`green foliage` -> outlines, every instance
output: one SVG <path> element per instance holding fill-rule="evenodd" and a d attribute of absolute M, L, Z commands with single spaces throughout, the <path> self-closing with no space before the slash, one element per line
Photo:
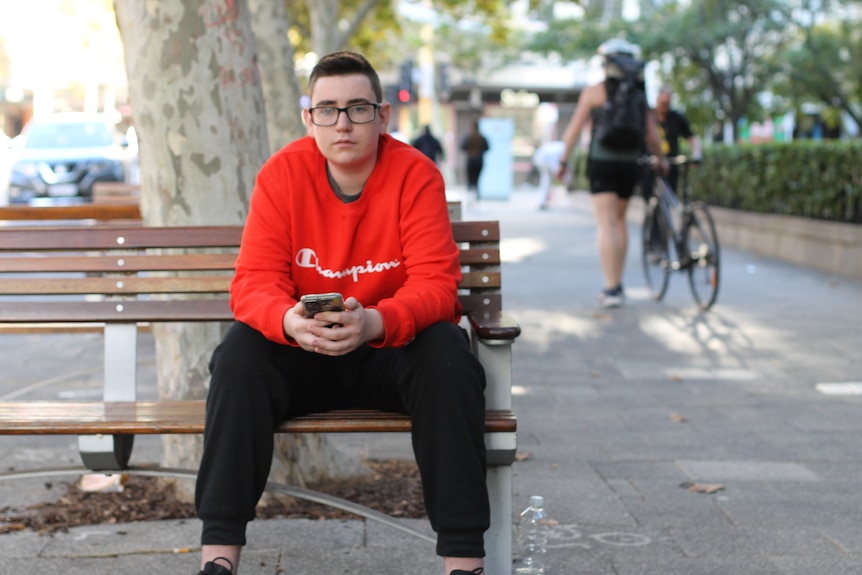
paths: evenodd
<path fill-rule="evenodd" d="M 809 141 L 730 146 L 714 146 L 705 149 L 703 165 L 691 170 L 690 177 L 694 196 L 717 206 L 763 213 L 769 213 L 862 224 L 862 165 L 857 159 L 862 156 L 862 141 Z"/>
<path fill-rule="evenodd" d="M 349 47 L 371 56 L 387 46 L 380 44 L 387 38 L 401 35 L 400 21 L 396 16 L 393 0 L 338 0 L 339 21 L 352 23 L 358 18 L 362 25 L 356 28 L 356 32 L 349 40 Z M 295 50 L 297 54 L 304 54 L 313 50 L 310 16 L 307 4 L 318 0 L 282 0 L 285 1 L 292 31 L 291 37 L 295 40 Z M 366 13 L 364 9 L 370 1 L 373 8 Z"/>
<path fill-rule="evenodd" d="M 816 101 L 824 104 L 825 114 L 834 118 L 840 110 L 858 119 L 862 113 L 862 28 L 852 12 L 838 12 L 843 6 L 852 5 L 858 8 L 862 2 L 854 0 L 669 0 L 654 4 L 655 9 L 637 21 L 629 22 L 618 19 L 607 22 L 602 19 L 603 2 L 589 2 L 583 19 L 552 22 L 547 31 L 536 36 L 528 48 L 542 54 L 558 54 L 565 59 L 580 59 L 593 55 L 597 46 L 608 37 L 622 36 L 642 46 L 644 57 L 660 62 L 662 81 L 674 87 L 681 105 L 697 132 L 702 133 L 715 122 L 730 121 L 735 127 L 742 116 L 753 122 L 799 107 L 802 103 Z M 811 22 L 831 22 L 832 38 L 824 37 L 826 25 L 812 26 Z M 761 101 L 760 96 L 771 92 L 779 97 Z"/>
<path fill-rule="evenodd" d="M 588 58 L 595 54 L 597 49 L 601 43 L 611 37 L 618 35 L 625 35 L 624 31 L 613 27 L 602 27 L 585 20 L 562 19 L 551 22 L 547 30 L 534 36 L 527 48 L 531 51 L 543 54 L 559 54 L 565 59 L 572 60 Z"/>
<path fill-rule="evenodd" d="M 435 43 L 439 51 L 445 51 L 454 64 L 467 70 L 478 70 L 482 63 L 482 54 L 504 54 L 519 48 L 520 44 L 510 33 L 508 18 L 508 3 L 504 0 L 432 0 L 431 7 L 436 10 L 440 19 L 435 26 Z M 338 0 L 339 21 L 355 26 L 356 32 L 348 39 L 348 47 L 365 53 L 378 69 L 397 66 L 408 57 L 416 55 L 422 45 L 421 34 L 422 22 L 411 22 L 397 12 L 399 0 Z M 291 35 L 297 55 L 301 56 L 312 51 L 311 25 L 308 4 L 319 0 L 285 0 L 291 23 Z M 369 2 L 373 9 L 367 10 Z"/>
<path fill-rule="evenodd" d="M 839 123 L 841 113 L 848 115 L 862 130 L 862 32 L 857 22 L 842 21 L 823 24 L 804 29 L 804 39 L 783 53 L 784 68 L 775 85 L 775 91 L 788 99 L 797 110 L 805 103 L 818 103 L 821 107 L 821 115 L 833 125 Z"/>

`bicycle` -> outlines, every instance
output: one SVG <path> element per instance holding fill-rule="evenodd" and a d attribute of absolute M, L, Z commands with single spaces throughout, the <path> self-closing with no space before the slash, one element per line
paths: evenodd
<path fill-rule="evenodd" d="M 683 195 L 678 199 L 665 177 L 657 173 L 654 180 L 653 193 L 647 203 L 642 233 L 642 258 L 646 280 L 653 299 L 660 301 L 666 295 L 671 271 L 687 272 L 693 297 L 702 310 L 709 310 L 717 299 L 720 275 L 720 249 L 714 221 L 705 202 L 691 200 L 691 192 L 687 177 L 689 166 L 697 161 L 683 156 L 667 158 L 670 164 L 680 166 L 680 187 Z M 641 164 L 653 163 L 650 158 L 642 158 Z"/>

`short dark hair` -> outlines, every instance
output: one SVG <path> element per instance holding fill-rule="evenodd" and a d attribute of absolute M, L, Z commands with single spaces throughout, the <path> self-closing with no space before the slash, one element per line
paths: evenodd
<path fill-rule="evenodd" d="M 309 79 L 309 95 L 313 91 L 316 80 L 322 77 L 340 76 L 354 74 L 364 75 L 369 79 L 376 98 L 376 103 L 382 103 L 383 97 L 381 84 L 378 74 L 368 60 L 361 53 L 350 51 L 336 51 L 323 56 L 312 69 Z"/>

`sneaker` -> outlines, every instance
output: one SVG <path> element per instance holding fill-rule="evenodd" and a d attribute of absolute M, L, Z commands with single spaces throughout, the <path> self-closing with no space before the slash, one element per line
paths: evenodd
<path fill-rule="evenodd" d="M 624 301 L 624 291 L 621 285 L 611 288 L 605 289 L 598 295 L 598 303 L 600 307 L 609 308 L 613 308 L 620 307 Z"/>
<path fill-rule="evenodd" d="M 471 571 L 467 571 L 458 569 L 450 572 L 450 575 L 481 575 L 484 573 L 484 569 L 481 566 Z"/>
<path fill-rule="evenodd" d="M 232 575 L 233 569 L 232 562 L 226 558 L 222 557 L 218 557 L 212 561 L 206 563 L 203 570 L 198 575 Z M 216 563 L 216 561 L 226 562 L 229 568 Z"/>

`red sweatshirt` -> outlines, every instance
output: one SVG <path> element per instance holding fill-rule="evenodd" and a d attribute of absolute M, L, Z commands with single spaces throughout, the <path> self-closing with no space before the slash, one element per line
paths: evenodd
<path fill-rule="evenodd" d="M 422 330 L 439 321 L 459 322 L 462 311 L 456 288 L 461 276 L 458 250 L 452 235 L 442 176 L 436 166 L 419 151 L 384 134 L 380 139 L 376 165 L 358 200 L 345 204 L 336 196 L 327 177 L 325 159 L 311 137 L 305 137 L 281 149 L 264 164 L 257 177 L 231 288 L 231 306 L 236 319 L 254 327 L 272 341 L 294 345 L 283 333 L 282 316 L 306 293 L 341 292 L 345 299 L 353 295 L 364 307 L 378 308 L 385 326 L 385 339 L 368 343 L 379 347 L 406 345 Z"/>

